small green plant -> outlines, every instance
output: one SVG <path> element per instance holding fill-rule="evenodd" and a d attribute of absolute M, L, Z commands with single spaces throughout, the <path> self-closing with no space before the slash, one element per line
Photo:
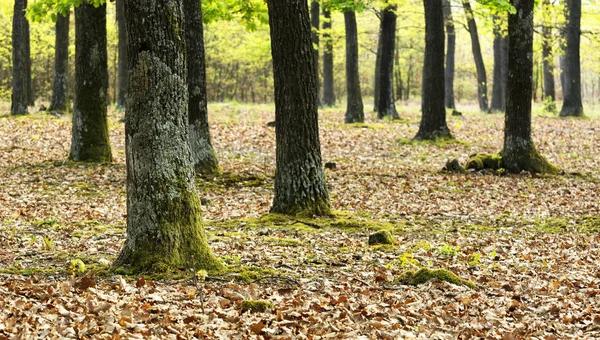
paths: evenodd
<path fill-rule="evenodd" d="M 497 254 L 495 250 L 493 250 L 490 254 L 490 258 L 494 259 L 495 258 Z"/>
<path fill-rule="evenodd" d="M 43 236 L 43 242 L 42 249 L 45 250 L 52 250 L 54 247 L 53 243 L 53 239 L 49 236 Z"/>
<path fill-rule="evenodd" d="M 442 255 L 450 257 L 453 257 L 457 255 L 460 249 L 460 247 L 458 246 L 452 246 L 447 244 L 443 244 L 438 250 L 438 252 Z"/>
<path fill-rule="evenodd" d="M 479 253 L 471 253 L 473 254 L 469 254 L 469 266 L 474 267 L 479 265 L 480 264 L 481 254 Z"/>
<path fill-rule="evenodd" d="M 30 237 L 29 244 L 32 245 L 36 242 L 37 238 L 37 235 L 31 235 Z"/>
<path fill-rule="evenodd" d="M 86 270 L 86 266 L 84 262 L 80 259 L 75 259 L 70 261 L 70 265 L 69 268 L 70 272 L 74 275 L 80 275 L 84 274 Z"/>

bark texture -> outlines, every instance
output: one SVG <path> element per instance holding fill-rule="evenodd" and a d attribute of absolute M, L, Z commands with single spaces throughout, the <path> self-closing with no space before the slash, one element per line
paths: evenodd
<path fill-rule="evenodd" d="M 75 161 L 112 162 L 112 157 L 108 131 L 106 102 L 108 83 L 107 48 L 106 31 L 106 4 L 96 8 L 92 5 L 85 2 L 75 9 L 76 23 L 75 89 L 73 115 L 71 148 L 69 158 Z"/>
<path fill-rule="evenodd" d="M 127 240 L 114 266 L 131 266 L 134 272 L 164 272 L 179 269 L 193 269 L 217 270 L 223 267 L 210 250 L 202 225 L 201 206 L 195 188 L 188 133 L 188 106 L 186 52 L 183 16 L 183 1 L 157 0 L 153 1 L 126 1 L 125 6 L 129 52 L 129 83 L 127 101 L 126 140 L 127 172 Z"/>
<path fill-rule="evenodd" d="M 396 24 L 397 16 L 395 12 L 398 6 L 394 5 L 389 5 L 382 11 L 381 30 L 381 34 L 380 38 L 381 42 L 381 53 L 379 69 L 379 102 L 377 106 L 377 116 L 379 120 L 387 117 L 398 120 L 399 116 L 395 106 L 395 100 L 393 90 L 393 75 L 394 57 L 396 34 Z"/>
<path fill-rule="evenodd" d="M 220 169 L 218 161 L 214 150 L 212 146 L 208 120 L 208 116 L 206 86 L 206 70 L 203 27 L 201 6 L 199 1 L 195 0 L 183 0 L 185 17 L 185 34 L 187 49 L 188 90 L 189 98 L 188 105 L 190 141 L 192 156 L 192 160 L 196 173 L 206 175 L 218 173 Z"/>
<path fill-rule="evenodd" d="M 68 11 L 65 16 L 58 13 L 55 28 L 55 55 L 52 94 L 51 104 L 48 109 L 50 111 L 64 112 L 68 110 L 68 101 L 67 97 L 68 85 L 68 63 L 69 31 L 70 11 Z"/>
<path fill-rule="evenodd" d="M 550 107 L 546 107 L 555 113 L 556 109 L 555 104 L 556 97 L 555 92 L 554 69 L 554 57 L 552 51 L 552 47 L 551 43 L 552 39 L 552 27 L 548 25 L 544 25 L 542 29 L 542 48 L 543 68 L 544 90 L 544 98 L 546 102 Z"/>
<path fill-rule="evenodd" d="M 116 17 L 118 28 L 118 49 L 117 84 L 117 95 L 116 102 L 118 110 L 125 110 L 126 106 L 126 99 L 128 76 L 127 37 L 126 26 L 124 12 L 124 2 L 127 0 L 116 0 Z"/>
<path fill-rule="evenodd" d="M 534 145 L 531 135 L 531 113 L 533 64 L 532 60 L 533 50 L 533 10 L 534 0 L 513 0 L 512 3 L 517 12 L 509 15 L 508 29 L 509 33 L 509 70 L 507 88 L 507 96 L 504 137 L 504 147 L 502 153 L 502 159 L 503 167 L 510 172 L 517 173 L 524 171 L 539 173 L 555 173 L 559 170 L 549 163 L 544 157 L 539 154 Z"/>
<path fill-rule="evenodd" d="M 28 32 L 26 28 L 25 8 L 27 7 L 27 0 L 15 0 L 12 28 L 12 63 L 13 65 L 12 82 L 11 115 L 28 114 L 28 94 L 27 65 L 29 58 L 26 42 L 26 36 Z"/>
<path fill-rule="evenodd" d="M 381 64 L 382 48 L 383 48 L 382 44 L 382 40 L 381 21 L 378 36 L 377 52 L 375 65 L 374 82 L 374 101 L 373 112 L 379 112 L 380 90 L 380 84 Z"/>
<path fill-rule="evenodd" d="M 331 21 L 331 15 L 330 11 L 324 9 L 323 12 L 323 40 L 324 45 L 323 60 L 323 94 L 322 105 L 328 107 L 335 106 L 336 100 L 334 88 L 333 54 L 333 47 L 331 35 L 332 22 Z"/>
<path fill-rule="evenodd" d="M 472 8 L 469 0 L 463 0 L 462 4 L 466 14 L 469 33 L 471 38 L 472 46 L 472 51 L 474 58 L 477 74 L 478 102 L 481 111 L 486 112 L 488 111 L 487 82 L 486 72 L 481 50 L 479 39 L 477 26 Z"/>
<path fill-rule="evenodd" d="M 26 18 L 24 22 L 25 26 L 25 31 L 26 57 L 26 69 L 27 77 L 26 75 L 27 85 L 27 101 L 29 106 L 35 106 L 35 96 L 33 83 L 32 79 L 31 64 L 31 47 L 30 30 L 30 26 L 29 22 Z"/>
<path fill-rule="evenodd" d="M 316 85 L 317 91 L 317 105 L 320 106 L 320 98 L 319 94 L 320 92 L 319 67 L 319 40 L 320 18 L 320 5 L 318 1 L 314 0 L 311 3 L 310 13 L 312 30 L 311 28 L 311 38 L 314 50 L 315 66 L 317 70 L 317 81 Z"/>
<path fill-rule="evenodd" d="M 566 32 L 566 45 L 564 65 L 565 86 L 563 90 L 564 101 L 560 113 L 560 117 L 579 117 L 583 116 L 583 110 L 581 88 L 580 53 L 581 19 L 581 0 L 567 0 L 566 3 L 568 10 Z"/>
<path fill-rule="evenodd" d="M 500 25 L 502 20 L 499 16 L 494 16 L 494 27 L 493 31 L 494 35 L 493 47 L 494 55 L 493 81 L 492 94 L 492 98 L 490 112 L 504 112 L 506 108 L 506 93 L 507 57 L 507 39 L 501 31 Z"/>
<path fill-rule="evenodd" d="M 356 16 L 354 11 L 345 11 L 344 15 L 346 34 L 346 78 L 347 100 L 347 107 L 345 117 L 345 123 L 351 123 L 364 122 L 364 108 L 363 104 L 360 84 L 359 69 L 358 38 Z"/>
<path fill-rule="evenodd" d="M 291 0 L 285 1 L 267 0 L 272 48 L 276 112 L 276 165 L 275 188 L 272 212 L 288 214 L 330 215 L 330 202 L 322 165 L 318 125 L 318 116 L 316 102 L 316 70 L 311 42 L 310 27 L 307 2 L 303 0 Z"/>
<path fill-rule="evenodd" d="M 415 138 L 417 140 L 433 140 L 441 138 L 452 138 L 446 122 L 446 112 L 444 104 L 444 97 L 439 95 L 444 92 L 444 28 L 443 7 L 442 0 L 424 0 L 426 35 L 426 40 L 422 84 L 422 116 L 419 130 Z"/>
<path fill-rule="evenodd" d="M 444 75 L 445 83 L 445 107 L 449 109 L 455 109 L 454 86 L 455 62 L 455 57 L 456 39 L 455 30 L 452 13 L 451 5 L 449 0 L 443 0 L 443 11 L 447 38 L 446 59 L 446 66 Z"/>

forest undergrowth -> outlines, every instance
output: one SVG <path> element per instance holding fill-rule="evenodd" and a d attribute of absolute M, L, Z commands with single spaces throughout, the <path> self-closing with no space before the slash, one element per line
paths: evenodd
<path fill-rule="evenodd" d="M 0 339 L 17 337 L 134 338 L 323 338 L 328 337 L 374 339 L 429 338 L 565 339 L 600 338 L 600 118 L 572 119 L 536 116 L 533 120 L 533 137 L 540 152 L 564 171 L 558 176 L 471 173 L 467 175 L 440 171 L 448 159 L 458 158 L 463 164 L 471 154 L 480 152 L 497 153 L 502 146 L 504 115 L 471 113 L 447 119 L 457 142 L 424 143 L 407 141 L 418 131 L 419 115 L 415 109 L 404 110 L 401 121 L 377 121 L 370 115 L 365 124 L 344 125 L 342 109 L 326 109 L 319 114 L 323 162 L 336 163 L 326 173 L 335 218 L 315 219 L 267 215 L 271 204 L 275 163 L 275 130 L 266 123 L 274 119 L 273 106 L 214 104 L 210 112 L 212 139 L 224 174 L 197 179 L 209 244 L 230 270 L 220 274 L 186 272 L 162 277 L 120 275 L 109 270 L 125 239 L 126 216 L 124 131 L 120 113 L 110 112 L 109 123 L 114 160 L 113 164 L 82 164 L 67 161 L 70 142 L 70 118 L 40 114 L 18 117 L 0 115 Z M 475 289 L 434 279 L 413 287 L 395 281 L 403 272 L 422 268 L 446 269 L 475 284 Z M 369 235 L 380 229 L 391 232 L 395 244 L 368 246 Z M 243 299 L 271 301 L 264 312 L 251 313 Z"/>

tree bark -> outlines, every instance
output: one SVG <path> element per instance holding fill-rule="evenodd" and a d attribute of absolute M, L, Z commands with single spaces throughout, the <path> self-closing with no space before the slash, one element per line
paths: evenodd
<path fill-rule="evenodd" d="M 26 58 L 27 65 L 26 63 L 27 81 L 27 101 L 29 106 L 35 106 L 35 100 L 34 85 L 32 80 L 31 61 L 31 51 L 30 26 L 29 22 L 26 18 L 24 22 L 25 24 L 25 36 L 26 52 L 27 60 Z"/>
<path fill-rule="evenodd" d="M 119 256 L 115 262 L 114 266 L 131 266 L 135 272 L 167 272 L 179 269 L 190 269 L 218 270 L 223 267 L 210 249 L 202 226 L 201 205 L 195 189 L 188 130 L 188 106 L 186 52 L 186 40 L 184 36 L 184 11 L 183 0 L 156 0 L 151 2 L 141 1 L 125 1 L 125 7 L 129 52 L 128 58 L 129 76 L 127 102 L 126 138 L 127 176 L 127 239 Z"/>
<path fill-rule="evenodd" d="M 379 112 L 380 88 L 381 63 L 382 50 L 383 46 L 382 43 L 382 39 L 381 22 L 380 23 L 380 27 L 378 35 L 377 53 L 376 58 L 375 66 L 374 83 L 374 101 L 373 112 Z M 381 17 L 380 20 L 381 21 Z"/>
<path fill-rule="evenodd" d="M 496 15 L 493 17 L 494 25 L 493 31 L 494 37 L 493 45 L 494 57 L 493 80 L 492 97 L 490 112 L 505 112 L 506 74 L 506 58 L 507 60 L 506 51 L 507 53 L 506 44 L 506 39 L 501 31 L 501 24 L 500 26 L 501 18 Z"/>
<path fill-rule="evenodd" d="M 426 40 L 422 83 L 422 116 L 419 130 L 415 138 L 417 140 L 435 140 L 441 138 L 452 138 L 446 122 L 446 113 L 444 103 L 444 97 L 439 95 L 444 92 L 444 21 L 442 0 L 424 0 L 426 33 L 425 40 Z"/>
<path fill-rule="evenodd" d="M 75 9 L 76 21 L 75 94 L 74 100 L 71 148 L 69 158 L 75 161 L 112 162 L 112 157 L 108 131 L 106 102 L 108 83 L 107 47 L 106 24 L 106 4 L 96 8 L 91 4 L 84 2 Z"/>
<path fill-rule="evenodd" d="M 69 43 L 69 32 L 70 10 L 65 14 L 67 15 L 58 14 L 55 29 L 55 50 L 54 71 L 51 103 L 48 110 L 51 111 L 64 112 L 68 110 L 67 87 L 68 89 L 68 61 L 69 57 L 68 53 Z"/>
<path fill-rule="evenodd" d="M 554 74 L 554 57 L 552 51 L 552 27 L 546 24 L 542 27 L 542 48 L 543 68 L 544 90 L 544 99 L 546 103 L 546 108 L 552 112 L 556 112 L 555 99 L 556 101 Z M 548 0 L 544 0 L 548 3 L 545 5 L 550 5 Z"/>
<path fill-rule="evenodd" d="M 534 0 L 512 0 L 512 4 L 516 9 L 516 14 L 509 14 L 508 26 L 509 36 L 509 63 L 505 122 L 504 145 L 502 156 L 503 167 L 509 172 L 518 173 L 522 171 L 527 171 L 537 173 L 555 173 L 559 170 L 549 163 L 544 157 L 539 154 L 534 145 L 531 135 L 531 110 L 533 63 L 532 59 L 533 49 L 533 10 Z"/>
<path fill-rule="evenodd" d="M 330 203 L 321 158 L 316 100 L 316 72 L 315 61 L 311 45 L 310 26 L 307 2 L 303 0 L 291 0 L 285 1 L 267 0 L 268 7 L 273 63 L 276 112 L 276 169 L 274 197 L 271 212 L 289 214 L 330 215 Z"/>
<path fill-rule="evenodd" d="M 356 16 L 354 11 L 345 11 L 344 14 L 346 34 L 346 77 L 347 99 L 347 107 L 345 117 L 345 123 L 351 123 L 364 122 L 364 110 L 360 85 L 359 66 L 358 43 L 358 34 L 357 29 Z"/>
<path fill-rule="evenodd" d="M 320 98 L 320 94 L 319 59 L 319 40 L 320 18 L 320 5 L 318 1 L 313 0 L 311 3 L 310 13 L 312 30 L 311 28 L 311 38 L 314 50 L 314 55 L 317 72 L 317 80 L 316 84 L 317 90 L 317 105 L 321 107 Z"/>
<path fill-rule="evenodd" d="M 487 84 L 487 79 L 485 67 L 481 51 L 481 47 L 479 41 L 477 25 L 474 16 L 469 0 L 463 0 L 462 4 L 467 18 L 468 27 L 472 44 L 472 51 L 474 58 L 477 74 L 478 100 L 480 109 L 483 113 L 488 111 Z"/>
<path fill-rule="evenodd" d="M 333 46 L 331 34 L 332 23 L 331 18 L 331 14 L 329 10 L 324 9 L 323 14 L 324 20 L 322 25 L 323 31 L 324 46 L 323 59 L 323 95 L 322 104 L 327 107 L 335 106 L 336 101 L 334 87 L 333 57 Z"/>
<path fill-rule="evenodd" d="M 443 0 L 443 9 L 445 24 L 447 39 L 446 61 L 446 65 L 444 77 L 445 81 L 445 107 L 449 109 L 455 109 L 454 88 L 455 58 L 456 38 L 451 5 L 449 0 Z"/>
<path fill-rule="evenodd" d="M 118 28 L 118 59 L 117 82 L 117 89 L 118 89 L 116 102 L 117 106 L 117 110 L 126 110 L 126 96 L 128 84 L 127 85 L 128 77 L 127 36 L 124 12 L 124 4 L 125 0 L 116 0 L 116 17 Z"/>
<path fill-rule="evenodd" d="M 216 155 L 212 145 L 208 121 L 207 97 L 206 92 L 206 69 L 202 15 L 202 9 L 199 1 L 195 0 L 183 0 L 185 17 L 185 34 L 187 49 L 188 92 L 189 96 L 188 106 L 190 139 L 193 165 L 197 174 L 208 175 L 218 173 L 220 169 Z"/>
<path fill-rule="evenodd" d="M 15 115 L 28 113 L 28 92 L 27 69 L 27 65 L 29 57 L 26 42 L 26 36 L 28 32 L 26 26 L 25 10 L 27 6 L 27 0 L 15 0 L 12 28 L 12 62 L 13 66 L 12 83 L 11 114 Z"/>
<path fill-rule="evenodd" d="M 381 29 L 381 54 L 379 80 L 379 92 L 378 115 L 378 119 L 384 119 L 384 117 L 388 117 L 392 119 L 398 119 L 399 117 L 395 104 L 393 89 L 393 58 L 395 49 L 396 23 L 397 16 L 395 12 L 398 5 L 388 5 L 382 12 Z"/>
<path fill-rule="evenodd" d="M 573 116 L 578 117 L 583 116 L 583 110 L 581 88 L 580 53 L 581 17 L 581 0 L 567 0 L 568 11 L 566 31 L 566 47 L 564 64 L 565 86 L 563 93 L 564 98 L 563 105 L 560 112 L 561 117 Z"/>

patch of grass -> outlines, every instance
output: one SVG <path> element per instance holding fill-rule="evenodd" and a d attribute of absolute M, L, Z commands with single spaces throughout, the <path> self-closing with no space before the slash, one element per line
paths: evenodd
<path fill-rule="evenodd" d="M 533 226 L 535 230 L 546 233 L 566 233 L 576 231 L 578 232 L 593 233 L 600 231 L 600 216 L 583 216 L 574 218 L 564 217 L 558 217 L 538 219 L 533 222 Z"/>
<path fill-rule="evenodd" d="M 295 239 L 288 238 L 272 237 L 264 237 L 263 241 L 275 246 L 290 247 L 298 247 L 303 245 L 303 242 L 299 240 Z"/>
<path fill-rule="evenodd" d="M 445 138 L 440 138 L 433 140 L 418 140 L 403 138 L 398 140 L 398 145 L 421 146 L 434 146 L 443 148 L 450 146 L 463 145 L 467 146 L 470 145 L 468 142 L 455 139 Z"/>

